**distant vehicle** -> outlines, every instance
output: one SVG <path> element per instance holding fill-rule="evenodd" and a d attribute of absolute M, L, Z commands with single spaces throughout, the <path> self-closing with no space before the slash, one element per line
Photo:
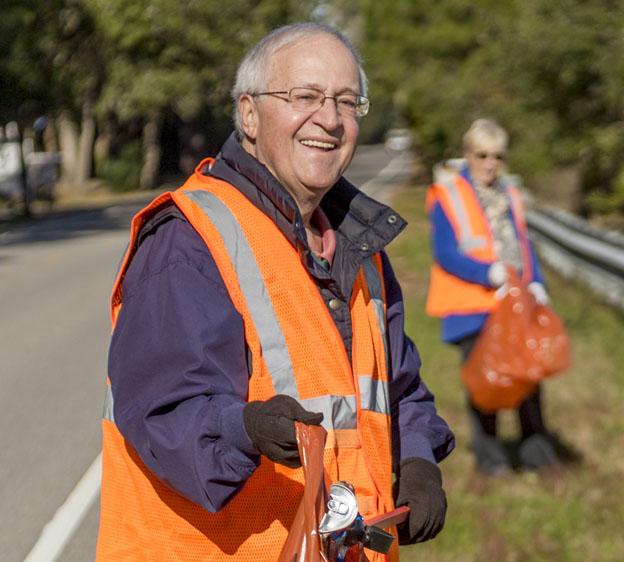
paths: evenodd
<path fill-rule="evenodd" d="M 32 152 L 25 157 L 26 164 L 27 178 L 30 197 L 34 200 L 46 201 L 51 205 L 55 199 L 55 187 L 59 177 L 61 158 L 60 153 L 44 152 Z"/>
<path fill-rule="evenodd" d="M 412 133 L 407 129 L 389 129 L 386 135 L 384 144 L 386 149 L 394 151 L 403 151 L 409 149 L 412 145 Z"/>
<path fill-rule="evenodd" d="M 19 142 L 0 141 L 0 198 L 5 199 L 19 198 L 23 190 L 22 181 L 22 171 L 20 145 Z"/>
<path fill-rule="evenodd" d="M 55 198 L 55 186 L 59 178 L 59 172 L 61 159 L 59 153 L 43 152 L 32 152 L 25 155 L 24 160 L 26 171 L 25 175 L 22 174 L 22 167 L 19 142 L 2 142 L 0 146 L 0 200 L 15 202 L 21 199 L 24 195 L 23 183 L 25 178 L 27 184 L 29 201 L 45 201 L 52 204 Z"/>

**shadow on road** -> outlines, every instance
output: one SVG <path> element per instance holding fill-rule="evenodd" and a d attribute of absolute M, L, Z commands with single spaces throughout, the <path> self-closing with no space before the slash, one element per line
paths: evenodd
<path fill-rule="evenodd" d="M 157 191 L 137 195 L 119 200 L 112 200 L 74 208 L 46 212 L 40 215 L 25 219 L 8 218 L 0 220 L 0 248 L 18 244 L 49 242 L 92 235 L 96 233 L 118 230 L 128 230 L 133 215 L 150 201 L 158 195 Z"/>

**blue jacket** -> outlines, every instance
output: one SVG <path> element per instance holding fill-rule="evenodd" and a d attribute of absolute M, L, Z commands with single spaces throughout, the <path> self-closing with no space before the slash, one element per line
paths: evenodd
<path fill-rule="evenodd" d="M 123 281 L 123 304 L 111 342 L 108 371 L 115 394 L 115 420 L 121 432 L 152 472 L 185 496 L 212 512 L 221 508 L 245 482 L 259 464 L 259 456 L 245 430 L 242 417 L 249 374 L 242 319 L 234 307 L 212 257 L 202 239 L 175 208 L 161 213 L 142 230 L 141 242 Z M 403 331 L 404 311 L 401 290 L 384 253 L 383 268 L 388 304 L 387 316 L 391 371 L 390 391 L 393 414 L 393 445 L 395 466 L 401 459 L 417 457 L 440 461 L 454 448 L 454 438 L 446 423 L 437 415 L 433 397 L 419 376 L 420 360 L 417 350 Z M 347 300 L 359 262 L 358 249 L 348 241 L 363 236 L 374 245 L 375 232 L 365 230 L 354 218 L 375 217 L 385 207 L 360 193 L 343 179 L 327 195 L 321 205 L 336 231 L 337 245 L 331 272 L 309 259 L 307 247 L 299 250 L 326 303 L 337 294 Z M 269 172 L 231 137 L 222 149 L 209 173 L 227 181 L 243 192 L 273 220 L 293 243 L 301 243 L 299 234 L 294 231 L 299 215 L 293 200 Z M 337 312 L 328 307 L 350 355 L 350 319 L 342 306 Z"/>
<path fill-rule="evenodd" d="M 474 259 L 461 252 L 451 223 L 440 204 L 436 203 L 430 211 L 429 217 L 432 227 L 432 235 L 431 239 L 433 256 L 437 263 L 446 271 L 466 281 L 479 284 L 487 287 L 491 286 L 486 275 L 491 264 Z M 488 316 L 487 312 L 481 314 L 449 315 L 442 320 L 442 338 L 445 342 L 454 343 L 480 331 Z M 533 269 L 531 273 L 531 281 L 543 282 L 538 260 L 533 244 L 531 244 L 531 248 Z M 464 167 L 460 172 L 470 185 L 474 187 L 468 168 Z M 509 212 L 509 214 L 513 222 L 513 213 Z M 514 221 L 514 225 L 517 234 L 517 226 Z"/>

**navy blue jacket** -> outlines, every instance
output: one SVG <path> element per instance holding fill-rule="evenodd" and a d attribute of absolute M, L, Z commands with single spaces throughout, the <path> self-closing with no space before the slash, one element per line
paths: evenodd
<path fill-rule="evenodd" d="M 114 417 L 120 431 L 152 472 L 187 498 L 213 512 L 218 510 L 238 491 L 259 464 L 259 455 L 245 431 L 242 414 L 246 401 L 249 374 L 242 318 L 234 307 L 208 248 L 176 208 L 162 210 L 142 233 L 141 242 L 131 262 L 122 285 L 123 304 L 112 339 L 109 357 L 109 373 L 115 398 Z M 354 279 L 361 262 L 388 242 L 404 227 L 404 223 L 391 209 L 365 196 L 343 179 L 326 195 L 321 205 L 337 235 L 336 253 L 329 272 L 310 257 L 301 218 L 294 200 L 269 172 L 231 137 L 225 144 L 211 169 L 203 172 L 229 181 L 276 222 L 290 241 L 297 246 L 326 303 L 337 297 L 345 306 L 329 308 L 350 357 L 351 327 L 348 306 Z M 433 397 L 419 376 L 420 360 L 417 350 L 403 331 L 404 311 L 401 290 L 384 253 L 383 265 L 388 307 L 388 335 L 391 365 L 390 393 L 392 406 L 394 464 L 412 456 L 440 462 L 454 448 L 454 438 L 446 423 L 437 415 Z"/>

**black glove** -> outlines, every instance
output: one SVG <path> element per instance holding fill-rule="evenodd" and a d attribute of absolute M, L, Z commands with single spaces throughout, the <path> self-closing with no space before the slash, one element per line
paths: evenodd
<path fill-rule="evenodd" d="M 441 472 L 438 466 L 424 459 L 418 458 L 410 458 L 401 462 L 399 471 L 394 486 L 395 502 L 397 506 L 406 505 L 410 507 L 410 514 L 408 520 L 398 526 L 399 544 L 412 544 L 426 541 L 435 537 L 442 529 L 444 525 L 447 503 L 442 484 Z"/>
<path fill-rule="evenodd" d="M 243 419 L 246 431 L 252 442 L 259 452 L 275 462 L 294 468 L 301 466 L 296 438 L 294 422 L 299 421 L 307 425 L 320 425 L 323 419 L 323 414 L 306 411 L 293 397 L 286 395 L 277 395 L 266 401 L 252 401 L 245 406 L 243 412 Z"/>

